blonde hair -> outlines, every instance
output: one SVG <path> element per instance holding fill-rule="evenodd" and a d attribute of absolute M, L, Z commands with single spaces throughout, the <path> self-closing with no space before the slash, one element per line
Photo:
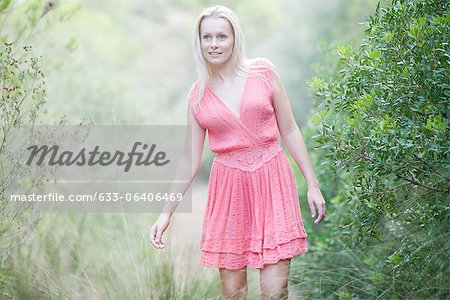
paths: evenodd
<path fill-rule="evenodd" d="M 202 49 L 200 35 L 200 29 L 201 23 L 204 19 L 209 17 L 222 18 L 226 19 L 229 23 L 231 25 L 234 36 L 234 41 L 233 50 L 231 58 L 234 72 L 237 73 L 240 71 L 248 73 L 253 73 L 246 61 L 246 57 L 243 33 L 237 15 L 230 9 L 221 5 L 216 5 L 204 9 L 198 16 L 196 20 L 193 35 L 193 51 L 198 73 L 197 78 L 198 83 L 196 93 L 193 94 L 194 104 L 198 103 L 202 97 L 206 86 L 206 82 L 212 74 L 212 71 L 203 54 Z"/>

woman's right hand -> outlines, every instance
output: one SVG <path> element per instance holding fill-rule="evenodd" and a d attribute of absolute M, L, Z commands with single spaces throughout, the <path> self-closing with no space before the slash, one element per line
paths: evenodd
<path fill-rule="evenodd" d="M 165 243 L 162 240 L 162 236 L 165 231 L 169 225 L 170 223 L 170 217 L 167 215 L 163 215 L 163 214 L 158 217 L 158 218 L 154 224 L 151 228 L 150 239 L 150 241 L 154 247 L 158 249 L 162 249 L 165 247 Z"/>

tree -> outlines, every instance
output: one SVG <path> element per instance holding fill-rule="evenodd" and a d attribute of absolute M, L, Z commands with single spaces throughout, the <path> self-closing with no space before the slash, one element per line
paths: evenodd
<path fill-rule="evenodd" d="M 341 210 L 333 220 L 339 220 L 340 235 L 330 239 L 342 241 L 349 251 L 358 254 L 362 262 L 360 266 L 353 266 L 353 276 L 336 278 L 331 272 L 322 283 L 328 283 L 330 293 L 340 287 L 337 293 L 344 296 L 365 298 L 379 296 L 390 299 L 446 298 L 450 294 L 447 281 L 449 274 L 447 263 L 449 250 L 448 234 L 450 181 L 448 170 L 449 152 L 449 93 L 450 82 L 448 74 L 450 58 L 449 44 L 450 8 L 446 1 L 428 0 L 417 1 L 405 0 L 393 0 L 390 7 L 383 9 L 378 5 L 374 14 L 369 19 L 366 36 L 360 47 L 356 49 L 349 45 L 336 47 L 339 57 L 335 70 L 329 77 L 315 77 L 310 84 L 315 90 L 319 104 L 312 122 L 318 129 L 317 143 L 327 150 L 327 158 L 334 169 L 351 187 L 344 206 L 338 204 Z M 356 272 L 358 268 L 367 268 L 368 273 Z"/>

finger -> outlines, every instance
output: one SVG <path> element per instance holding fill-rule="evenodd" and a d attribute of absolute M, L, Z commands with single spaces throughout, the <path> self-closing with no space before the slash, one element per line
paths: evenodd
<path fill-rule="evenodd" d="M 155 239 L 152 243 L 155 247 L 155 248 L 159 249 L 163 249 L 165 247 L 165 243 L 159 240 Z"/>
<path fill-rule="evenodd" d="M 318 218 L 314 221 L 315 224 L 319 224 L 324 218 L 326 216 L 322 215 L 319 214 Z"/>
<path fill-rule="evenodd" d="M 152 227 L 151 238 L 151 242 L 155 248 L 159 249 L 161 247 L 159 242 L 157 238 L 156 239 L 158 228 L 157 224 L 156 226 L 155 224 L 153 228 Z"/>
<path fill-rule="evenodd" d="M 158 244 L 157 246 L 155 238 L 156 236 L 156 226 L 154 226 L 156 225 L 152 226 L 150 234 L 150 241 L 155 248 L 158 248 Z"/>
<path fill-rule="evenodd" d="M 162 237 L 162 233 L 163 233 L 161 229 L 162 228 L 158 228 L 156 235 L 156 243 L 160 245 L 161 246 L 165 245 L 164 244 L 164 243 L 161 238 Z"/>
<path fill-rule="evenodd" d="M 312 201 L 308 201 L 309 209 L 310 209 L 310 213 L 311 217 L 314 217 L 315 215 L 315 210 L 314 203 Z"/>
<path fill-rule="evenodd" d="M 324 219 L 325 215 L 324 203 L 322 203 L 318 208 L 319 212 L 319 216 L 318 217 L 314 223 L 317 224 L 318 224 Z"/>

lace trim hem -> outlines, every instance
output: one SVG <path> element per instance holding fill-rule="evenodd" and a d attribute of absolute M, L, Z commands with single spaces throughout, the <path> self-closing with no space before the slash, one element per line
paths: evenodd
<path fill-rule="evenodd" d="M 200 264 L 206 267 L 213 268 L 240 269 L 247 266 L 256 269 L 262 269 L 267 264 L 274 264 L 281 260 L 292 258 L 297 255 L 305 253 L 309 251 L 306 239 L 304 238 L 298 238 L 283 244 L 278 245 L 276 249 L 262 249 L 262 252 L 247 251 L 241 254 L 221 252 L 213 252 L 201 250 L 200 259 Z"/>
<path fill-rule="evenodd" d="M 206 234 L 202 234 L 201 245 L 201 250 L 206 251 L 213 252 L 232 253 L 241 254 L 247 251 L 259 252 L 259 249 L 274 249 L 281 244 L 288 243 L 294 239 L 305 238 L 308 236 L 302 225 L 294 224 L 296 225 L 291 226 L 289 230 L 266 233 L 264 239 L 262 237 L 246 236 L 236 239 L 223 237 L 220 239 L 207 238 Z"/>

